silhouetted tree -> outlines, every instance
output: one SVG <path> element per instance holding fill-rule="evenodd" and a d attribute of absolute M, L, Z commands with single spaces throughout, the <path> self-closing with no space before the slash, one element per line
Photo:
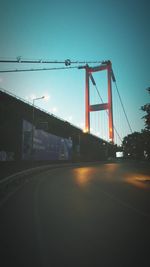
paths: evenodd
<path fill-rule="evenodd" d="M 135 132 L 131 134 L 125 137 L 124 136 L 123 143 L 123 148 L 124 156 L 129 158 L 138 159 L 142 159 L 144 158 L 143 141 L 143 136 L 142 134 L 138 132 Z"/>
<path fill-rule="evenodd" d="M 150 131 L 150 103 L 149 103 L 145 104 L 145 105 L 141 107 L 141 111 L 142 109 L 145 113 L 146 111 L 146 115 L 142 118 L 145 120 L 145 129 Z M 148 89 L 147 87 L 147 91 L 149 92 L 150 95 L 150 87 Z"/>
<path fill-rule="evenodd" d="M 143 118 L 145 121 L 145 129 L 140 132 L 135 132 L 123 138 L 123 148 L 124 156 L 129 158 L 140 159 L 145 159 L 150 160 L 150 103 L 148 103 L 141 107 L 141 111 L 142 110 L 147 113 Z M 150 87 L 147 89 L 150 94 Z"/>
<path fill-rule="evenodd" d="M 143 143 L 143 147 L 144 155 L 145 159 L 146 159 L 150 160 L 150 130 L 143 130 L 141 134 L 142 135 Z"/>
<path fill-rule="evenodd" d="M 145 120 L 145 128 L 146 129 L 142 130 L 143 143 L 143 146 L 145 158 L 150 159 L 150 103 L 148 103 L 141 107 L 141 108 L 145 113 L 146 111 L 146 115 L 142 118 Z M 146 89 L 150 95 L 150 87 Z"/>

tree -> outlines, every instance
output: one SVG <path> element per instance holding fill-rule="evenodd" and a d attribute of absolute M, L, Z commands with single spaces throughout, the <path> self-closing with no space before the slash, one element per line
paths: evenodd
<path fill-rule="evenodd" d="M 142 135 L 143 143 L 144 158 L 150 160 L 150 131 L 148 130 L 143 130 L 141 134 Z"/>
<path fill-rule="evenodd" d="M 141 107 L 141 111 L 142 110 L 147 113 L 143 118 L 145 121 L 145 129 L 140 132 L 135 132 L 123 138 L 123 146 L 124 156 L 127 157 L 137 159 L 145 159 L 150 160 L 150 103 L 148 103 Z M 150 94 L 150 87 L 147 89 Z"/>
<path fill-rule="evenodd" d="M 125 137 L 124 136 L 123 143 L 123 148 L 124 156 L 127 158 L 139 159 L 143 159 L 144 157 L 143 142 L 143 138 L 142 134 L 138 132 L 135 132 L 131 134 Z"/>
<path fill-rule="evenodd" d="M 143 119 L 145 120 L 145 129 L 150 131 L 150 103 L 149 103 L 145 104 L 145 105 L 141 107 L 141 111 L 142 110 L 147 113 L 144 117 L 143 115 Z M 147 87 L 147 91 L 149 92 L 150 95 L 150 87 L 148 89 Z"/>
<path fill-rule="evenodd" d="M 145 128 L 146 129 L 142 130 L 143 144 L 143 146 L 145 158 L 150 159 L 150 103 L 148 103 L 146 104 L 145 105 L 141 107 L 141 111 L 142 110 L 147 113 L 146 114 L 143 118 L 145 122 Z M 150 87 L 146 89 L 150 95 Z"/>

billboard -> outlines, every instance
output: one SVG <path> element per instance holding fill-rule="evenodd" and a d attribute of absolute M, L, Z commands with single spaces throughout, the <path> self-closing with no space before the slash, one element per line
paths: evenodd
<path fill-rule="evenodd" d="M 69 160 L 71 159 L 72 151 L 72 142 L 71 138 L 64 138 L 48 133 L 45 131 L 40 129 L 36 129 L 34 126 L 32 129 L 32 125 L 29 121 L 23 120 L 22 133 L 22 159 L 25 160 Z M 33 149 L 32 146 L 32 134 L 33 136 Z"/>

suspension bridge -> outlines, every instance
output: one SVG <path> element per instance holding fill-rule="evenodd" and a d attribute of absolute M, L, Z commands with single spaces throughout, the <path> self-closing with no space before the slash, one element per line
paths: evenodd
<path fill-rule="evenodd" d="M 116 144 L 121 145 L 124 136 L 125 136 L 132 132 L 132 128 L 119 90 L 115 75 L 113 70 L 111 60 L 101 61 L 71 61 L 69 58 L 63 61 L 53 60 L 55 61 L 38 59 L 37 60 L 27 59 L 22 59 L 20 56 L 15 59 L 0 59 L 0 64 L 5 65 L 19 64 L 17 66 L 23 64 L 44 65 L 44 67 L 24 68 L 10 68 L 0 69 L 0 73 L 7 73 L 28 72 L 47 71 L 76 70 L 85 72 L 85 121 L 84 130 L 85 132 L 94 134 L 102 139 Z M 54 65 L 51 67 L 47 67 L 47 65 Z M 104 75 L 101 73 L 105 73 Z"/>

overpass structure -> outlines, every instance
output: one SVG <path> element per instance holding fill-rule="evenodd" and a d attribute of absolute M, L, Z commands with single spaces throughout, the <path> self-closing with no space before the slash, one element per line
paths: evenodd
<path fill-rule="evenodd" d="M 34 123 L 32 119 L 33 113 L 33 105 L 26 101 L 17 97 L 6 91 L 1 89 L 0 94 L 0 161 L 13 161 L 11 160 L 19 161 L 26 160 L 30 161 L 33 160 L 37 161 L 76 160 L 88 161 L 91 160 L 104 160 L 111 156 L 115 156 L 115 146 L 108 142 L 89 133 L 85 133 L 79 128 L 68 122 L 57 117 L 52 114 L 45 111 L 34 106 Z M 32 126 L 34 127 L 33 146 L 33 151 L 32 148 Z"/>

